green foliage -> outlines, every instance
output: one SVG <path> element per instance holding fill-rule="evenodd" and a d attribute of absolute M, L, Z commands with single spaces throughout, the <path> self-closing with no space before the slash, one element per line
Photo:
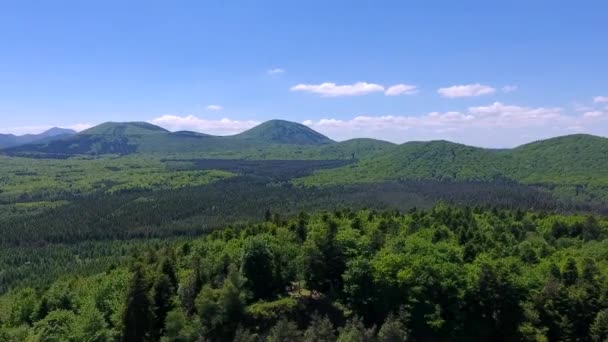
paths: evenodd
<path fill-rule="evenodd" d="M 152 289 L 152 298 L 154 321 L 153 333 L 155 334 L 157 338 L 162 335 L 165 329 L 164 324 L 168 313 L 173 307 L 172 297 L 175 295 L 175 289 L 169 277 L 165 274 L 161 274 L 154 283 Z"/>
<path fill-rule="evenodd" d="M 196 327 L 195 323 L 198 322 L 189 317 L 180 309 L 176 308 L 168 313 L 165 322 L 165 334 L 161 338 L 161 342 L 191 342 L 196 341 L 197 337 Z"/>
<path fill-rule="evenodd" d="M 109 342 L 115 340 L 114 333 L 109 327 L 102 313 L 94 307 L 88 307 L 79 315 L 75 333 L 75 340 L 79 341 L 96 342 Z"/>
<path fill-rule="evenodd" d="M 125 312 L 123 318 L 123 341 L 131 341 L 136 342 L 143 341 L 147 341 L 152 338 L 151 334 L 153 326 L 154 317 L 152 309 L 152 303 L 149 296 L 149 289 L 143 267 L 144 266 L 137 264 L 133 272 L 133 276 L 130 283 Z"/>
<path fill-rule="evenodd" d="M 43 320 L 36 322 L 33 328 L 33 335 L 31 338 L 32 341 L 47 342 L 53 342 L 76 341 L 75 330 L 76 315 L 72 311 L 59 310 L 49 313 Z"/>
<path fill-rule="evenodd" d="M 241 262 L 241 271 L 246 280 L 246 285 L 256 299 L 265 299 L 269 298 L 275 293 L 276 289 L 274 255 L 268 242 L 261 238 L 256 237 L 248 239 L 243 249 L 243 254 Z"/>
<path fill-rule="evenodd" d="M 246 330 L 241 327 L 240 327 L 236 330 L 233 342 L 255 342 L 259 341 L 259 339 L 257 335 L 252 333 L 247 330 Z"/>
<path fill-rule="evenodd" d="M 39 300 L 35 291 L 30 288 L 25 288 L 17 291 L 10 296 L 9 305 L 5 307 L 8 311 L 4 319 L 8 322 L 9 325 L 16 326 L 23 324 L 32 324 L 36 318 Z"/>
<path fill-rule="evenodd" d="M 551 191 L 559 197 L 582 202 L 596 200 L 598 196 L 603 203 L 608 199 L 607 177 L 605 171 L 608 167 L 607 159 L 598 157 L 608 154 L 608 139 L 594 136 L 578 134 L 550 139 L 521 146 L 512 150 L 497 151 L 467 146 L 444 141 L 420 142 L 409 142 L 383 153 L 374 154 L 361 160 L 357 164 L 329 170 L 321 170 L 310 176 L 301 179 L 296 183 L 311 186 L 334 184 L 369 183 L 391 180 L 414 179 L 430 179 L 456 181 L 518 182 L 533 185 L 540 185 Z"/>
<path fill-rule="evenodd" d="M 0 157 L 0 172 L 3 176 L 0 182 L 0 203 L 13 202 L 21 203 L 21 210 L 45 209 L 66 204 L 65 202 L 54 203 L 65 198 L 71 199 L 79 195 L 102 192 L 111 193 L 131 191 L 173 189 L 207 184 L 222 179 L 234 176 L 233 173 L 216 170 L 170 170 L 158 157 L 150 156 L 124 156 L 119 158 L 112 156 L 100 158 L 77 158 L 66 160 L 15 158 Z"/>
<path fill-rule="evenodd" d="M 309 237 L 304 245 L 303 262 L 303 268 L 305 276 L 305 280 L 310 289 L 317 291 L 331 294 L 341 290 L 342 286 L 342 275 L 346 266 L 345 264 L 346 260 L 343 246 L 337 241 L 338 225 L 336 222 L 330 221 L 321 225 L 314 226 L 309 233 Z"/>
<path fill-rule="evenodd" d="M 408 333 L 405 320 L 405 317 L 397 317 L 393 315 L 389 315 L 388 317 L 381 327 L 378 333 L 378 342 L 406 342 L 408 339 Z"/>
<path fill-rule="evenodd" d="M 268 342 L 297 342 L 302 340 L 301 332 L 299 332 L 296 325 L 286 319 L 280 319 L 274 327 L 271 328 L 270 333 L 267 339 Z"/>
<path fill-rule="evenodd" d="M 341 329 L 338 337 L 337 342 L 370 342 L 375 341 L 375 328 L 367 329 L 359 318 L 354 318 L 346 323 L 346 325 Z"/>
<path fill-rule="evenodd" d="M 593 323 L 590 328 L 591 337 L 593 341 L 604 341 L 608 339 L 608 310 L 603 310 L 598 313 Z"/>
<path fill-rule="evenodd" d="M 3 340 L 128 341 L 258 341 L 263 338 L 278 341 L 516 340 L 537 341 L 570 340 L 592 341 L 606 339 L 608 305 L 608 220 L 602 216 L 548 213 L 535 211 L 473 208 L 438 205 L 429 210 L 416 209 L 409 212 L 343 209 L 288 217 L 269 211 L 268 220 L 260 223 L 236 224 L 197 238 L 160 241 L 152 239 L 127 249 L 117 242 L 93 246 L 117 247 L 118 253 L 127 255 L 122 262 L 87 275 L 65 275 L 49 284 L 38 283 L 36 288 L 22 286 L 0 296 L 0 336 Z M 261 220 L 266 210 L 258 208 Z"/>
<path fill-rule="evenodd" d="M 580 134 L 565 136 L 527 144 L 510 150 L 494 150 L 472 147 L 445 141 L 411 142 L 400 145 L 369 139 L 355 139 L 343 142 L 335 142 L 303 125 L 280 120 L 271 120 L 240 134 L 232 136 L 220 137 L 191 132 L 171 132 L 147 123 L 106 123 L 74 135 L 37 144 L 12 147 L 3 151 L 5 155 L 68 160 L 63 161 L 6 159 L 11 163 L 30 164 L 35 168 L 13 170 L 23 178 L 19 186 L 32 192 L 40 190 L 53 190 L 52 180 L 62 181 L 63 177 L 53 178 L 38 166 L 52 164 L 62 169 L 61 175 L 80 179 L 78 171 L 66 167 L 91 156 L 130 155 L 129 160 L 143 158 L 157 163 L 161 159 L 175 159 L 173 164 L 187 163 L 187 159 L 198 158 L 268 160 L 290 160 L 333 159 L 350 160 L 356 163 L 329 170 L 320 170 L 312 176 L 302 175 L 295 183 L 308 186 L 365 183 L 406 180 L 477 181 L 496 183 L 518 183 L 545 188 L 560 198 L 582 203 L 593 202 L 605 203 L 608 199 L 607 177 L 604 171 L 608 166 L 604 157 L 608 150 L 607 138 Z M 154 174 L 139 172 L 139 182 L 124 175 L 127 166 L 114 162 L 105 169 L 99 167 L 107 158 L 100 163 L 84 163 L 94 166 L 95 182 L 67 182 L 60 188 L 88 192 L 98 188 L 114 188 L 114 192 L 141 188 L 179 187 L 192 181 L 202 184 L 210 179 L 205 174 L 191 173 L 174 174 L 175 178 L 158 171 Z M 230 176 L 226 174 L 210 175 L 213 180 Z M 17 188 L 9 188 L 11 195 L 19 195 Z"/>
<path fill-rule="evenodd" d="M 309 325 L 304 334 L 303 342 L 332 342 L 336 341 L 336 336 L 334 327 L 332 323 L 328 317 L 321 317 L 317 315 L 314 315 Z"/>
<path fill-rule="evenodd" d="M 269 302 L 265 302 L 261 301 L 248 306 L 246 309 L 247 314 L 251 317 L 256 320 L 269 321 L 291 314 L 297 309 L 298 305 L 298 301 L 293 298 L 286 297 L 284 298 Z"/>

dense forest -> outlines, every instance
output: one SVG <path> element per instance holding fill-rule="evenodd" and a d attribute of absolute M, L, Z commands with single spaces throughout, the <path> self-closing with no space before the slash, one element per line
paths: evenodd
<path fill-rule="evenodd" d="M 439 205 L 429 210 L 412 209 L 407 212 L 345 209 L 308 214 L 303 212 L 289 219 L 266 210 L 262 223 L 231 225 L 200 238 L 153 244 L 134 250 L 125 263 L 108 265 L 101 273 L 89 276 L 65 276 L 40 289 L 24 286 L 12 290 L 0 298 L 0 340 L 7 341 L 425 341 L 467 340 L 542 341 L 550 340 L 605 341 L 608 332 L 608 219 L 591 215 L 563 215 L 521 210 L 501 210 Z"/>
<path fill-rule="evenodd" d="M 372 139 L 358 139 L 336 142 L 302 124 L 280 120 L 270 120 L 239 134 L 228 136 L 216 136 L 193 132 L 170 132 L 165 129 L 145 122 L 105 123 L 76 134 L 0 149 L 0 155 L 25 158 L 0 158 L 1 161 L 10 165 L 26 163 L 35 168 L 51 164 L 69 177 L 77 177 L 66 165 L 75 166 L 79 169 L 90 169 L 87 165 L 121 164 L 122 157 L 132 166 L 138 163 L 141 168 L 153 167 L 156 178 L 148 179 L 140 171 L 141 183 L 161 185 L 168 177 L 162 172 L 168 161 L 181 160 L 184 167 L 190 161 L 190 166 L 182 170 L 182 178 L 172 184 L 182 184 L 187 180 L 202 182 L 209 180 L 204 175 L 193 171 L 202 168 L 197 159 L 205 160 L 212 159 L 262 161 L 266 160 L 287 161 L 316 161 L 325 160 L 334 162 L 312 168 L 312 174 L 299 175 L 290 182 L 300 186 L 348 185 L 352 184 L 407 180 L 468 181 L 500 182 L 506 180 L 534 187 L 540 187 L 563 199 L 585 204 L 607 202 L 608 198 L 606 170 L 608 166 L 608 139 L 597 136 L 577 134 L 537 141 L 514 148 L 497 150 L 464 145 L 447 141 L 409 142 L 399 145 Z M 104 176 L 95 185 L 101 188 L 105 186 L 103 182 L 107 177 L 128 184 L 133 180 L 121 165 L 108 165 L 110 169 L 93 168 L 96 177 Z M 20 180 L 35 180 L 34 186 L 51 185 L 38 183 L 47 175 L 43 172 L 31 175 L 26 174 Z M 32 162 L 32 159 L 41 159 L 39 163 Z M 77 163 L 85 159 L 91 163 Z M 7 185 L 12 185 L 13 178 Z"/>
<path fill-rule="evenodd" d="M 608 337 L 608 215 L 605 165 L 608 148 L 605 138 L 579 135 L 551 139 L 508 150 L 488 150 L 441 141 L 397 145 L 365 138 L 336 143 L 302 125 L 275 120 L 233 137 L 216 137 L 193 132 L 171 132 L 146 123 L 106 123 L 84 132 L 4 149 L 0 154 L 0 341 L 483 341 L 605 341 Z"/>

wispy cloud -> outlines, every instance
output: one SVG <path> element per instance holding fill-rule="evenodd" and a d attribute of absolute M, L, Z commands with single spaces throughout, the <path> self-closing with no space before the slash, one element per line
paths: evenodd
<path fill-rule="evenodd" d="M 286 70 L 281 68 L 273 68 L 268 70 L 267 69 L 267 74 L 272 75 L 277 75 L 282 74 L 286 72 Z"/>
<path fill-rule="evenodd" d="M 219 111 L 223 109 L 223 107 L 219 105 L 215 105 L 211 104 L 206 107 L 207 110 L 214 111 Z"/>
<path fill-rule="evenodd" d="M 495 93 L 496 89 L 490 86 L 477 83 L 477 84 L 460 85 L 456 85 L 442 88 L 438 89 L 438 93 L 444 97 L 450 98 L 467 97 L 473 97 L 491 94 Z"/>
<path fill-rule="evenodd" d="M 532 107 L 504 104 L 497 101 L 488 105 L 470 107 L 462 111 L 433 112 L 422 115 L 411 116 L 407 115 L 363 115 L 348 119 L 326 118 L 315 120 L 305 120 L 304 124 L 335 139 L 342 140 L 359 137 L 376 138 L 401 143 L 406 141 L 444 139 L 478 146 L 493 147 L 511 147 L 524 143 L 553 136 L 569 134 L 576 132 L 584 132 L 603 135 L 608 127 L 608 115 L 604 112 L 590 112 L 573 115 L 558 107 Z"/>
<path fill-rule="evenodd" d="M 583 115 L 584 117 L 593 118 L 601 117 L 607 114 L 601 111 L 588 111 L 590 112 L 585 112 Z"/>
<path fill-rule="evenodd" d="M 608 96 L 595 96 L 593 100 L 594 103 L 608 103 Z"/>
<path fill-rule="evenodd" d="M 502 87 L 502 91 L 505 93 L 510 93 L 518 90 L 518 86 L 514 85 L 506 85 Z"/>
<path fill-rule="evenodd" d="M 337 85 L 336 83 L 326 82 L 327 83 L 315 84 L 299 84 L 289 89 L 292 91 L 298 91 L 314 93 L 326 97 L 353 96 L 359 96 L 377 92 L 383 92 L 384 88 L 382 85 L 364 82 L 357 82 L 351 85 Z"/>
<path fill-rule="evenodd" d="M 410 95 L 416 94 L 418 91 L 418 87 L 414 85 L 404 84 L 398 84 L 388 87 L 380 84 L 364 82 L 357 82 L 353 84 L 338 85 L 338 84 L 331 82 L 325 82 L 320 84 L 299 84 L 290 88 L 291 91 L 296 91 L 314 93 L 326 97 L 355 96 L 361 96 L 379 92 L 383 92 L 387 96 Z"/>
<path fill-rule="evenodd" d="M 258 125 L 259 122 L 249 120 L 247 121 L 234 120 L 227 118 L 216 120 L 214 120 L 199 118 L 193 115 L 182 116 L 176 115 L 164 115 L 150 120 L 150 123 L 161 126 L 171 131 L 188 130 L 211 134 L 224 135 L 235 134 Z"/>
<path fill-rule="evenodd" d="M 397 84 L 386 89 L 385 94 L 387 96 L 407 95 L 411 95 L 415 94 L 419 91 L 418 90 L 417 86 L 405 84 Z"/>
<path fill-rule="evenodd" d="M 71 129 L 75 131 L 79 132 L 92 127 L 94 126 L 93 124 L 85 123 L 77 123 L 79 124 L 68 125 L 64 127 L 60 126 L 54 126 L 64 128 Z"/>

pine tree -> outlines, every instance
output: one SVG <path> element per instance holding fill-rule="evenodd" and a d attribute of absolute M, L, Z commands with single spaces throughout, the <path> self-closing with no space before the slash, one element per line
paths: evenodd
<path fill-rule="evenodd" d="M 603 310 L 598 313 L 595 319 L 590 328 L 590 334 L 593 341 L 603 342 L 608 340 L 608 310 Z"/>
<path fill-rule="evenodd" d="M 153 323 L 153 319 L 152 304 L 148 294 L 148 285 L 145 276 L 144 270 L 142 264 L 136 264 L 133 271 L 133 276 L 129 288 L 126 307 L 123 319 L 123 341 L 128 342 L 132 342 L 149 341 L 151 337 L 151 331 Z"/>
<path fill-rule="evenodd" d="M 86 308 L 79 318 L 79 323 L 77 326 L 76 340 L 92 342 L 109 342 L 115 340 L 112 331 L 108 327 L 107 323 L 99 310 L 93 306 Z"/>
<path fill-rule="evenodd" d="M 284 318 L 277 322 L 275 326 L 270 330 L 270 333 L 267 339 L 268 342 L 296 342 L 301 341 L 301 334 L 298 330 L 296 325 Z"/>
<path fill-rule="evenodd" d="M 388 316 L 388 317 L 384 323 L 381 327 L 378 333 L 378 342 L 404 342 L 408 340 L 408 333 L 406 325 L 402 318 L 392 314 Z"/>
<path fill-rule="evenodd" d="M 564 282 L 565 285 L 568 286 L 574 285 L 577 281 L 579 276 L 578 269 L 576 262 L 573 258 L 569 258 L 566 263 L 566 264 L 562 273 L 562 278 Z"/>
<path fill-rule="evenodd" d="M 153 330 L 156 337 L 161 336 L 164 330 L 165 321 L 167 314 L 173 307 L 172 299 L 174 292 L 174 288 L 169 277 L 164 273 L 159 275 L 154 284 L 152 289 L 153 299 L 154 325 Z"/>
<path fill-rule="evenodd" d="M 345 326 L 341 329 L 338 337 L 337 342 L 371 342 L 375 340 L 375 329 L 366 329 L 361 319 L 355 317 L 355 318 L 347 322 Z"/>
<path fill-rule="evenodd" d="M 274 257 L 271 249 L 269 245 L 265 240 L 258 238 L 252 238 L 244 245 L 241 263 L 241 272 L 246 279 L 246 285 L 252 293 L 255 299 L 264 299 L 272 296 L 274 288 Z"/>
<path fill-rule="evenodd" d="M 235 335 L 233 339 L 233 342 L 255 342 L 259 341 L 258 336 L 245 329 L 241 328 L 243 327 L 238 327 L 235 333 Z"/>
<path fill-rule="evenodd" d="M 304 342 L 331 342 L 336 341 L 336 337 L 335 332 L 333 325 L 326 315 L 323 319 L 319 315 L 314 315 L 312 321 L 307 329 L 304 334 Z"/>

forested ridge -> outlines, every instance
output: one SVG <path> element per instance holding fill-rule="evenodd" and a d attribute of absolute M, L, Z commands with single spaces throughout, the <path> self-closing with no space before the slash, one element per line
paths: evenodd
<path fill-rule="evenodd" d="M 475 340 L 536 341 L 551 340 L 604 341 L 608 336 L 608 219 L 591 215 L 563 215 L 521 210 L 501 210 L 439 205 L 429 210 L 412 209 L 408 212 L 343 209 L 329 212 L 301 213 L 289 219 L 267 210 L 261 223 L 231 225 L 198 239 L 161 244 L 150 244 L 133 252 L 124 263 L 107 266 L 101 273 L 90 276 L 67 276 L 41 288 L 20 287 L 0 297 L 0 340 L 13 341 L 227 341 L 420 341 Z"/>
<path fill-rule="evenodd" d="M 537 141 L 511 149 L 496 150 L 464 145 L 447 141 L 407 142 L 399 145 L 372 139 L 354 139 L 342 142 L 336 142 L 302 124 L 281 120 L 270 120 L 239 134 L 228 136 L 216 136 L 193 132 L 170 132 L 160 127 L 144 122 L 104 123 L 75 135 L 52 140 L 0 149 L 2 155 L 42 159 L 68 159 L 72 164 L 75 159 L 120 156 L 131 156 L 130 160 L 137 160 L 158 165 L 158 160 L 184 159 L 267 160 L 296 161 L 301 160 L 340 160 L 351 161 L 346 165 L 318 169 L 311 175 L 306 175 L 293 180 L 294 184 L 306 186 L 320 186 L 407 180 L 435 180 L 496 182 L 505 180 L 543 188 L 562 198 L 583 203 L 608 201 L 608 179 L 605 171 L 608 166 L 608 139 L 597 136 L 577 134 Z"/>
<path fill-rule="evenodd" d="M 3 150 L 0 159 L 0 341 L 486 341 L 605 341 L 608 337 L 608 192 L 606 175 L 608 148 L 605 138 L 577 135 L 539 141 L 510 150 L 489 150 L 442 141 L 393 144 L 367 138 L 336 143 L 302 125 L 275 120 L 235 136 L 218 137 L 192 132 L 171 132 L 147 123 L 106 123 L 76 135 Z"/>

